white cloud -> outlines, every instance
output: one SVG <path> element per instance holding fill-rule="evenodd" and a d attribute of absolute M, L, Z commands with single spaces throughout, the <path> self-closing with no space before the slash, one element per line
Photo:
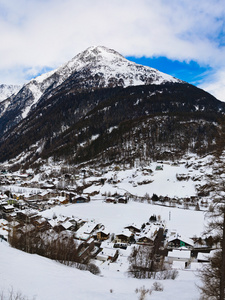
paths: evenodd
<path fill-rule="evenodd" d="M 199 87 L 205 90 L 213 95 L 218 99 L 225 102 L 225 69 L 217 71 L 214 75 L 208 77 L 206 82 L 202 83 Z"/>
<path fill-rule="evenodd" d="M 75 0 L 0 0 L 0 46 L 0 82 L 14 83 L 23 82 L 27 77 L 27 70 L 35 69 L 37 74 L 44 67 L 56 67 L 70 59 L 79 52 L 92 45 L 103 45 L 113 48 L 126 56 L 158 56 L 163 55 L 169 58 L 184 61 L 194 60 L 201 64 L 205 64 L 215 69 L 225 70 L 225 48 L 219 44 L 225 13 L 225 7 L 222 0 L 200 0 L 196 1 L 174 0 L 113 0 L 109 1 L 101 0 L 85 0 L 81 1 Z"/>

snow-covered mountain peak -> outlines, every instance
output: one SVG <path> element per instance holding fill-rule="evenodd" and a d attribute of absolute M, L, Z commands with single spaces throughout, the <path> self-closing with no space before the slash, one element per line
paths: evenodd
<path fill-rule="evenodd" d="M 84 51 L 78 54 L 72 59 L 60 67 L 45 74 L 43 74 L 33 79 L 25 85 L 23 87 L 16 95 L 11 97 L 9 108 L 9 110 L 14 109 L 18 106 L 21 112 L 17 119 L 20 120 L 27 117 L 32 108 L 35 108 L 36 106 L 43 97 L 48 98 L 52 95 L 56 94 L 59 85 L 62 89 L 65 82 L 67 89 L 83 91 L 82 90 L 119 86 L 124 87 L 140 85 L 157 84 L 162 84 L 168 82 L 181 82 L 181 81 L 169 75 L 162 73 L 155 69 L 137 64 L 128 60 L 116 51 L 103 46 L 93 46 L 88 48 Z"/>
<path fill-rule="evenodd" d="M 135 63 L 128 60 L 120 54 L 114 50 L 103 46 L 92 46 L 77 55 L 69 62 L 57 70 L 60 73 L 65 73 L 65 71 L 71 73 L 74 71 L 80 72 L 84 71 L 88 71 L 91 76 L 99 78 L 99 85 L 96 85 L 96 81 L 94 87 L 121 86 L 125 87 L 133 85 L 160 84 L 167 82 L 181 82 L 181 81 L 167 74 L 161 72 L 157 70 L 150 67 L 139 65 Z"/>
<path fill-rule="evenodd" d="M 103 46 L 93 46 L 91 47 L 90 47 L 81 53 L 76 56 L 75 59 L 78 59 L 85 63 L 96 62 L 116 62 L 120 60 L 121 61 L 127 61 L 123 56 L 114 50 Z"/>

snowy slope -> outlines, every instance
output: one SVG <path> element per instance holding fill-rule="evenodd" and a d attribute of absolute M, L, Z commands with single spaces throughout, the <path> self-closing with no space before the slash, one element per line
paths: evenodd
<path fill-rule="evenodd" d="M 1 84 L 0 87 L 0 102 L 6 99 L 12 95 L 17 93 L 20 90 L 21 86 L 17 85 L 11 85 Z"/>
<path fill-rule="evenodd" d="M 75 300 L 87 300 L 91 299 L 96 300 L 110 300 L 114 299 L 129 300 L 137 300 L 139 296 L 135 293 L 135 289 L 144 286 L 150 289 L 155 281 L 151 279 L 141 280 L 129 278 L 124 274 L 120 272 L 104 272 L 104 276 L 96 276 L 86 271 L 81 271 L 74 268 L 70 268 L 40 256 L 29 254 L 23 252 L 9 247 L 6 242 L 0 242 L 0 290 L 1 294 L 7 295 L 9 290 L 13 289 L 15 294 L 19 292 L 30 299 L 43 300 Z M 187 300 L 191 300 L 198 299 L 199 294 L 195 284 L 197 279 L 193 270 L 181 270 L 177 279 L 173 280 L 159 281 L 165 287 L 163 292 L 154 292 L 146 297 L 146 300 L 150 299 L 155 300 L 169 299 L 178 300 L 182 293 L 182 299 Z"/>

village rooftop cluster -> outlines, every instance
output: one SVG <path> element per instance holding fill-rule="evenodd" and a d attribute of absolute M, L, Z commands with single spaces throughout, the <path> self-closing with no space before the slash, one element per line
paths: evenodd
<path fill-rule="evenodd" d="M 166 258 L 172 265 L 175 261 L 182 262 L 183 268 L 187 268 L 192 261 L 209 261 L 210 253 L 217 245 L 211 239 L 205 240 L 198 236 L 186 237 L 179 233 L 179 227 L 172 230 L 167 228 L 166 222 L 159 217 L 153 214 L 140 225 L 131 221 L 117 232 L 112 232 L 101 222 L 88 218 L 82 218 L 78 215 L 70 216 L 61 214 L 44 217 L 45 213 L 56 207 L 70 207 L 78 205 L 87 205 L 100 200 L 104 206 L 128 206 L 134 201 L 162 205 L 170 207 L 179 206 L 186 209 L 199 210 L 207 207 L 207 201 L 196 195 L 179 198 L 154 194 L 150 196 L 146 193 L 139 197 L 120 187 L 125 180 L 126 176 L 122 177 L 124 171 L 120 172 L 118 167 L 111 172 L 92 172 L 90 175 L 86 169 L 73 176 L 67 173 L 63 174 L 59 179 L 49 177 L 42 181 L 38 181 L 36 176 L 31 173 L 13 173 L 5 170 L 1 170 L 0 221 L 0 237 L 6 241 L 14 228 L 21 235 L 31 235 L 36 232 L 46 233 L 46 235 L 56 235 L 61 238 L 73 237 L 78 249 L 80 263 L 86 263 L 90 258 L 102 267 L 111 263 L 116 263 L 117 270 L 123 270 L 129 267 L 127 260 L 133 246 L 142 245 L 151 246 L 154 250 L 155 260 L 159 261 Z M 132 185 L 133 189 L 151 184 L 156 178 L 169 164 L 162 163 L 154 165 L 154 170 L 146 168 L 138 172 L 137 170 L 127 177 L 127 185 Z M 185 174 L 174 174 L 178 182 L 187 182 L 192 171 L 188 170 Z M 198 178 L 202 172 L 198 174 L 192 174 L 192 178 Z M 174 164 L 171 168 L 176 168 L 178 164 Z M 76 185 L 70 188 L 76 179 Z M 159 173 L 153 178 L 152 173 Z M 108 188 L 108 193 L 104 189 Z"/>

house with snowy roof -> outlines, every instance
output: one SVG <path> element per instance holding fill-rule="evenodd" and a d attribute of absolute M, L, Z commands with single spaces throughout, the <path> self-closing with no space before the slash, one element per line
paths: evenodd
<path fill-rule="evenodd" d="M 98 229 L 101 227 L 101 224 L 93 222 L 87 222 L 77 230 L 75 236 L 76 239 L 86 241 L 91 237 L 93 236 L 93 235 L 96 231 Z"/>
<path fill-rule="evenodd" d="M 134 233 L 132 234 L 139 233 L 142 231 L 135 225 L 134 224 L 130 225 L 129 225 L 124 228 L 130 230 L 130 232 Z"/>
<path fill-rule="evenodd" d="M 138 244 L 147 245 L 153 245 L 153 244 L 158 232 L 160 224 L 158 225 L 156 225 L 152 223 L 150 224 L 146 224 L 145 226 L 139 235 L 137 241 Z"/>
<path fill-rule="evenodd" d="M 97 238 L 99 241 L 103 241 L 108 239 L 110 235 L 110 231 L 106 228 L 105 228 L 103 225 L 97 233 Z"/>
<path fill-rule="evenodd" d="M 120 233 L 116 234 L 115 243 L 128 243 L 129 241 L 130 235 L 131 237 L 131 232 L 127 229 L 124 230 Z"/>
<path fill-rule="evenodd" d="M 194 241 L 189 238 L 186 237 L 177 233 L 176 234 L 169 237 L 167 241 L 166 247 L 169 249 L 177 248 L 181 247 L 185 247 L 189 249 L 195 248 L 194 247 Z"/>
<path fill-rule="evenodd" d="M 85 195 L 81 195 L 77 196 L 71 198 L 71 203 L 86 203 L 90 202 L 90 197 Z"/>
<path fill-rule="evenodd" d="M 105 261 L 110 260 L 112 262 L 116 260 L 119 254 L 118 249 L 107 247 L 109 248 L 103 248 L 98 254 L 96 257 L 96 259 L 104 262 Z"/>

